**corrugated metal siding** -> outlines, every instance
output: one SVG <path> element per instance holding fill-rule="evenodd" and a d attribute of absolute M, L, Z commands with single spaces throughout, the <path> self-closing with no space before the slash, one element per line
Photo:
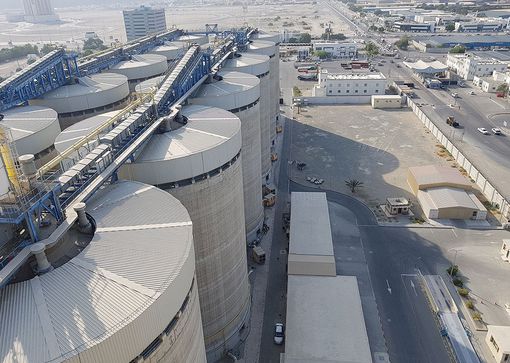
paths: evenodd
<path fill-rule="evenodd" d="M 96 207 L 91 213 L 102 227 L 132 226 L 128 221 L 137 220 L 133 225 L 146 224 L 145 229 L 126 230 L 118 229 L 108 232 L 97 232 L 89 245 L 83 252 L 67 263 L 52 271 L 33 280 L 8 286 L 0 291 L 0 362 L 54 362 L 66 360 L 83 362 L 126 362 L 132 359 L 160 334 L 179 309 L 190 288 L 195 268 L 191 223 L 186 209 L 166 192 L 139 183 L 121 182 L 100 192 L 90 204 Z M 53 360 L 47 347 L 52 345 L 48 338 L 54 338 L 53 350 L 58 358 Z M 171 224 L 176 222 L 178 226 L 162 227 L 158 223 Z M 36 297 L 42 306 L 37 310 L 35 301 Z M 41 313 L 45 313 L 47 325 L 41 319 Z M 37 279 L 36 286 L 30 283 Z"/>
<path fill-rule="evenodd" d="M 19 362 L 19 363 L 44 361 L 48 361 L 50 357 L 46 344 L 35 302 L 32 293 L 30 282 L 29 281 L 7 286 L 0 291 L 0 362 L 5 363 Z"/>

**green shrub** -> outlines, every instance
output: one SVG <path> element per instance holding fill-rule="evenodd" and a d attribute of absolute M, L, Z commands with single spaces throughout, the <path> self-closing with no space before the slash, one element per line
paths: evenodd
<path fill-rule="evenodd" d="M 461 288 L 463 287 L 463 281 L 461 279 L 457 278 L 456 278 L 454 279 L 453 280 L 453 284 L 458 287 Z"/>
<path fill-rule="evenodd" d="M 469 290 L 468 290 L 464 288 L 459 288 L 458 291 L 459 295 L 463 297 L 467 297 L 469 294 Z"/>
<path fill-rule="evenodd" d="M 472 318 L 476 321 L 481 321 L 482 319 L 482 317 L 480 313 L 479 312 L 475 312 L 472 314 Z"/>
<path fill-rule="evenodd" d="M 467 308 L 472 310 L 474 309 L 474 305 L 472 301 L 470 300 L 469 300 L 465 302 L 465 304 Z"/>
<path fill-rule="evenodd" d="M 446 270 L 449 275 L 452 276 L 457 276 L 459 271 L 458 266 L 459 265 L 452 265 Z"/>

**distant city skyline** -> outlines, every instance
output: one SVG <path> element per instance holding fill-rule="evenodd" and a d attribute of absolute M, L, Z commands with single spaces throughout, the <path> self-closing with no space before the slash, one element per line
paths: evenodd
<path fill-rule="evenodd" d="M 85 3 L 81 0 L 52 0 L 52 5 L 55 7 L 65 7 L 85 5 L 105 5 L 104 0 L 89 0 Z M 155 3 L 164 3 L 163 1 L 159 2 L 139 0 L 116 0 L 113 2 L 106 5 L 113 5 L 116 3 L 120 5 L 132 6 L 136 6 L 141 4 L 145 4 L 149 5 Z M 7 9 L 23 9 L 23 2 L 16 0 L 0 0 L 0 7 Z"/>

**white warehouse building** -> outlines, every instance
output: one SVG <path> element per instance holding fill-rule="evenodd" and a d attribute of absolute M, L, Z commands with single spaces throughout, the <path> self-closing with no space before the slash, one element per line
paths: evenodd
<path fill-rule="evenodd" d="M 358 46 L 355 42 L 334 42 L 314 41 L 312 45 L 314 51 L 325 51 L 330 57 L 335 58 L 352 58 L 357 56 Z"/>
<path fill-rule="evenodd" d="M 381 73 L 330 73 L 326 70 L 322 70 L 319 74 L 318 84 L 313 89 L 313 97 L 338 96 L 361 96 L 384 95 L 387 81 L 385 76 Z"/>
<path fill-rule="evenodd" d="M 508 65 L 496 59 L 487 58 L 483 58 L 470 54 L 448 54 L 447 59 L 447 66 L 465 80 L 473 80 L 475 76 L 478 77 L 487 77 L 492 75 L 494 71 L 503 72 L 507 70 Z"/>

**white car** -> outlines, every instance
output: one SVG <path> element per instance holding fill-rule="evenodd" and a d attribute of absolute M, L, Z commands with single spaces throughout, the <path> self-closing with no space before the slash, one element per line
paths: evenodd
<path fill-rule="evenodd" d="M 490 134 L 488 130 L 482 127 L 477 129 L 480 133 L 481 133 L 485 135 L 489 135 Z"/>
<path fill-rule="evenodd" d="M 496 135 L 501 135 L 502 133 L 501 129 L 497 128 L 492 128 L 492 132 Z"/>
<path fill-rule="evenodd" d="M 459 97 L 458 93 L 453 93 L 450 95 L 454 98 L 458 98 Z"/>
<path fill-rule="evenodd" d="M 274 343 L 278 345 L 279 345 L 283 344 L 284 338 L 284 325 L 281 323 L 276 323 L 275 326 L 274 339 Z"/>
<path fill-rule="evenodd" d="M 472 89 L 469 93 L 471 95 L 475 95 L 475 93 Z"/>

